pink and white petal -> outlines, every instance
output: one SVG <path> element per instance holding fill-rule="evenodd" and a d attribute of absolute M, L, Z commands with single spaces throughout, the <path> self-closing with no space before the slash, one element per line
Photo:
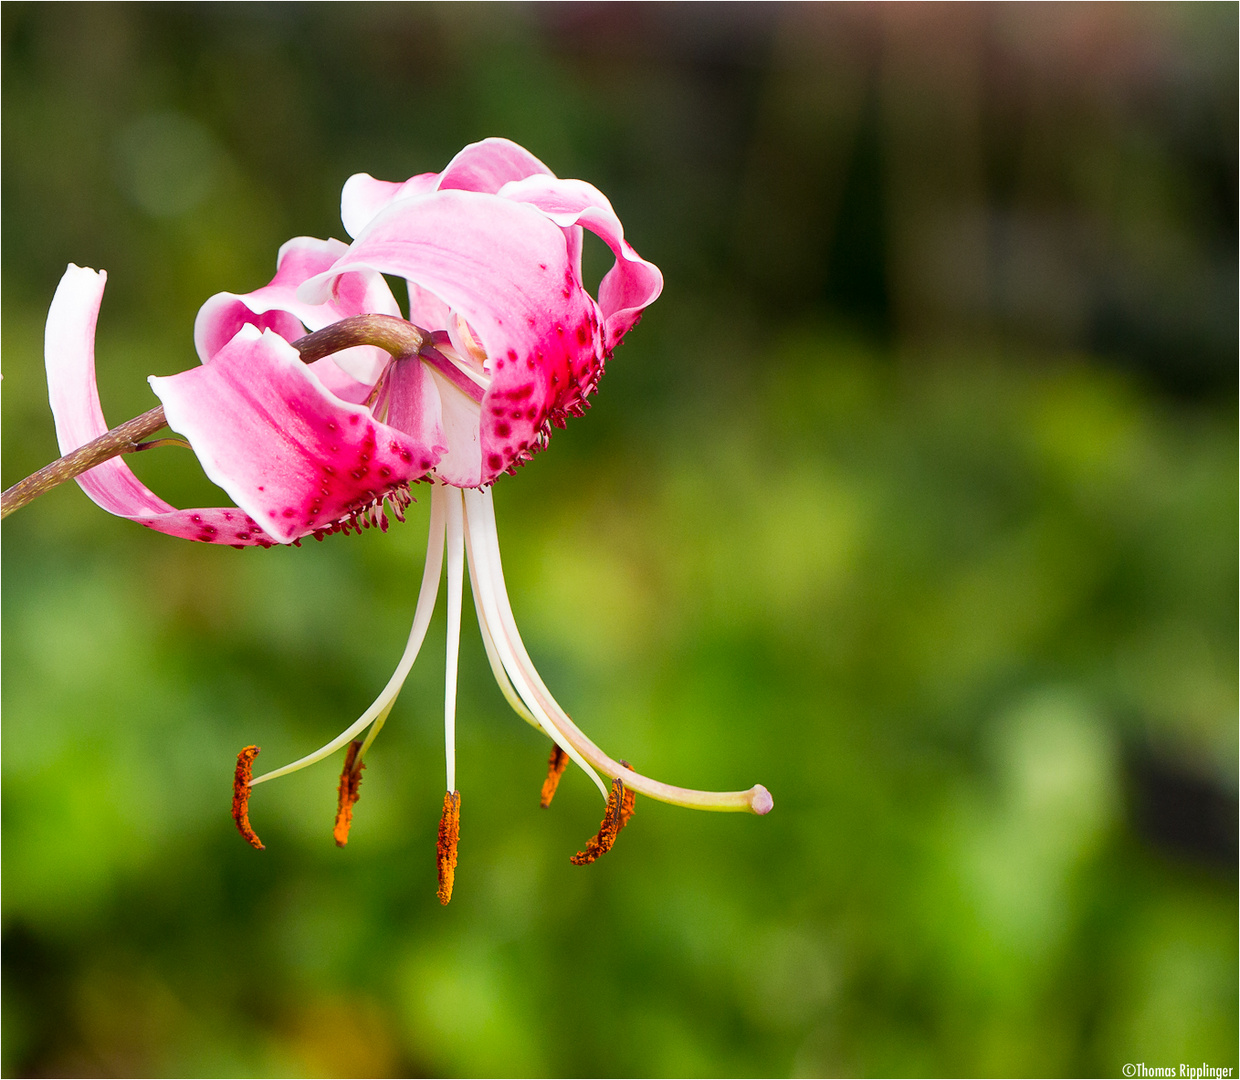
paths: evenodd
<path fill-rule="evenodd" d="M 508 139 L 491 137 L 469 145 L 458 152 L 439 177 L 438 190 L 455 189 L 489 193 L 496 193 L 507 183 L 533 175 L 554 175 L 543 163 L 522 147 Z"/>
<path fill-rule="evenodd" d="M 449 449 L 442 422 L 440 394 L 432 374 L 422 362 L 416 359 L 402 359 L 394 362 L 388 377 L 387 392 L 388 411 L 387 424 L 399 431 L 417 433 L 424 437 L 441 458 Z"/>
<path fill-rule="evenodd" d="M 435 475 L 445 483 L 455 487 L 478 487 L 485 482 L 482 464 L 482 448 L 479 425 L 479 405 L 437 373 L 430 373 L 439 400 L 443 434 L 447 449 L 435 468 Z"/>
<path fill-rule="evenodd" d="M 372 312 L 400 316 L 400 308 L 380 274 L 353 274 L 339 279 L 332 295 L 319 304 L 308 304 L 299 299 L 296 292 L 303 281 L 327 269 L 349 249 L 339 240 L 297 237 L 282 245 L 278 254 L 276 275 L 268 284 L 247 294 L 218 293 L 203 304 L 195 321 L 195 346 L 204 364 L 223 348 L 243 325 L 255 325 L 259 330 L 272 329 L 289 341 L 352 315 Z M 372 356 L 363 366 L 374 367 L 383 351 L 364 346 Z"/>
<path fill-rule="evenodd" d="M 50 401 L 61 453 L 69 453 L 107 431 L 96 387 L 94 345 L 96 325 L 107 275 L 70 264 L 58 287 L 49 312 L 45 336 L 45 353 Z M 178 511 L 144 486 L 120 457 L 107 460 L 75 479 L 93 501 L 107 511 L 165 533 L 189 539 L 232 544 L 271 544 L 271 539 L 246 515 L 233 507 Z"/>
<path fill-rule="evenodd" d="M 435 172 L 416 175 L 405 182 L 393 182 L 378 180 L 366 173 L 359 173 L 350 177 L 343 186 L 341 200 L 341 220 L 350 237 L 357 237 L 374 216 L 394 199 L 407 195 L 418 194 L 434 190 L 439 177 Z"/>
<path fill-rule="evenodd" d="M 245 327 L 209 364 L 166 378 L 151 377 L 151 386 L 164 403 L 170 426 L 187 436 L 208 477 L 223 489 L 274 538 L 283 543 L 326 528 L 349 513 L 424 475 L 437 461 L 437 450 L 419 435 L 400 432 L 374 420 L 365 408 L 335 399 L 301 361 L 296 351 L 276 333 Z"/>
<path fill-rule="evenodd" d="M 600 283 L 598 302 L 604 318 L 606 348 L 612 350 L 640 317 L 642 310 L 658 297 L 663 287 L 662 274 L 655 265 L 641 258 L 624 239 L 623 226 L 606 196 L 596 188 L 584 181 L 541 176 L 534 176 L 505 185 L 500 191 L 501 196 L 535 205 L 566 231 L 575 226 L 583 226 L 603 239 L 617 259 Z"/>
<path fill-rule="evenodd" d="M 347 372 L 336 362 L 339 354 L 335 354 L 306 365 L 330 393 L 344 401 L 356 404 L 361 404 L 367 401 L 373 391 L 374 383 L 378 377 L 368 380 L 359 380 Z"/>
<path fill-rule="evenodd" d="M 290 342 L 307 333 L 299 317 L 278 308 L 259 313 L 250 308 L 244 299 L 232 293 L 219 293 L 208 299 L 199 310 L 194 329 L 195 346 L 201 362 L 206 363 L 230 341 L 243 326 L 251 325 L 260 330 L 271 329 Z"/>
<path fill-rule="evenodd" d="M 641 258 L 627 241 L 622 241 L 616 251 L 617 259 L 612 269 L 600 281 L 598 301 L 604 318 L 606 348 L 614 350 L 625 334 L 637 324 L 645 308 L 661 295 L 664 283 L 661 271 L 652 263 Z M 581 217 L 581 223 L 595 233 L 602 235 L 592 221 L 598 211 L 588 211 Z"/>
<path fill-rule="evenodd" d="M 357 401 L 364 401 L 391 359 L 390 354 L 380 348 L 373 346 L 354 346 L 332 354 L 327 359 L 337 367 L 350 382 L 364 384 L 368 390 Z M 349 391 L 338 395 L 350 400 L 355 400 L 354 391 Z M 334 380 L 332 386 L 338 385 Z"/>
<path fill-rule="evenodd" d="M 602 371 L 601 318 L 596 304 L 583 289 L 570 258 L 563 230 L 535 207 L 488 194 L 465 191 L 443 191 L 397 201 L 376 217 L 342 260 L 327 273 L 305 283 L 301 296 L 312 303 L 328 292 L 335 275 L 366 269 L 401 275 L 434 294 L 467 321 L 487 353 L 492 382 L 481 407 L 482 452 L 481 483 L 487 483 L 541 445 L 548 421 L 561 424 L 564 416 L 578 410 Z"/>
<path fill-rule="evenodd" d="M 448 327 L 451 319 L 450 312 L 446 304 L 432 293 L 412 282 L 408 282 L 409 308 L 409 321 L 417 326 L 430 331 L 443 330 Z"/>

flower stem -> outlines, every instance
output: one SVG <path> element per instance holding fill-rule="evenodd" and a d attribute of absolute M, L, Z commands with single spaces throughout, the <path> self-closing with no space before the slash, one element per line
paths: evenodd
<path fill-rule="evenodd" d="M 0 498 L 0 519 L 5 517 L 56 486 L 118 455 L 135 451 L 143 440 L 167 425 L 163 407 L 162 405 L 124 423 L 40 469 L 3 492 Z"/>

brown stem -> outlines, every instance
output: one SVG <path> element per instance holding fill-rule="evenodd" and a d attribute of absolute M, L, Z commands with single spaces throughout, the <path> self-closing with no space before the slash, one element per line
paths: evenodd
<path fill-rule="evenodd" d="M 370 345 L 380 347 L 396 358 L 417 356 L 424 343 L 431 339 L 430 333 L 401 318 L 378 314 L 367 314 L 347 318 L 301 338 L 292 343 L 307 364 L 347 348 L 359 345 Z"/>
<path fill-rule="evenodd" d="M 139 442 L 166 426 L 164 407 L 160 406 L 126 422 L 44 467 L 4 491 L 0 499 L 0 518 L 5 517 L 54 487 L 118 455 L 135 450 Z"/>
<path fill-rule="evenodd" d="M 0 520 L 54 487 L 81 474 L 111 458 L 140 449 L 138 444 L 168 424 L 162 405 L 120 425 L 42 468 L 0 494 Z M 348 318 L 292 342 L 304 363 L 309 363 L 355 345 L 372 345 L 380 347 L 395 357 L 415 356 L 432 335 L 413 324 L 393 316 L 370 314 Z"/>

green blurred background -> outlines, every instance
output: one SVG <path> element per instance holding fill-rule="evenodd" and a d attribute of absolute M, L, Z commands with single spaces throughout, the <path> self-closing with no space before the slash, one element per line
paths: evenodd
<path fill-rule="evenodd" d="M 434 840 L 442 791 L 442 615 L 373 755 L 347 850 L 331 843 L 338 760 L 259 790 L 251 810 L 267 851 L 249 850 L 227 816 L 234 754 L 254 741 L 271 767 L 316 747 L 357 716 L 387 680 L 407 633 L 424 552 L 425 499 L 405 527 L 281 551 L 214 549 L 153 534 L 102 512 L 70 484 L 7 520 L 3 532 L 3 1058 L 5 1075 L 1118 1075 L 1123 1063 L 1237 1065 L 1236 680 L 1237 6 L 1122 6 L 5 4 L 3 8 L 4 484 L 56 456 L 40 356 L 43 317 L 67 261 L 109 270 L 98 345 L 101 398 L 113 424 L 155 404 L 144 378 L 192 365 L 191 320 L 206 297 L 267 282 L 279 243 L 294 235 L 339 236 L 339 186 L 355 170 L 394 180 L 441 167 L 466 142 L 502 134 L 609 193 L 636 247 L 665 271 L 667 290 L 613 361 L 592 410 L 495 491 L 510 590 L 530 650 L 562 703 L 605 748 L 666 781 L 722 789 L 765 782 L 777 802 L 770 817 L 701 814 L 644 801 L 612 854 L 587 869 L 567 861 L 599 824 L 598 794 L 570 772 L 551 811 L 537 809 L 547 744 L 506 709 L 467 618 L 460 695 L 461 863 L 451 906 L 435 902 Z M 168 448 L 133 465 L 176 505 L 218 504 L 190 453 Z"/>

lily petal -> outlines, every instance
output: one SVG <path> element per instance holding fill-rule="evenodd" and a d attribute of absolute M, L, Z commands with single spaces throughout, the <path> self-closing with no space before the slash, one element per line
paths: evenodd
<path fill-rule="evenodd" d="M 397 198 L 434 190 L 439 178 L 438 174 L 432 173 L 419 174 L 403 182 L 393 182 L 378 180 L 366 173 L 351 175 L 342 188 L 341 209 L 342 222 L 349 236 L 356 238 L 377 213 Z"/>
<path fill-rule="evenodd" d="M 562 424 L 565 416 L 579 411 L 602 371 L 602 333 L 599 307 L 582 287 L 561 228 L 535 207 L 489 194 L 466 191 L 444 191 L 399 200 L 377 215 L 339 263 L 304 284 L 298 294 L 305 303 L 322 303 L 340 275 L 365 270 L 401 275 L 437 297 L 466 320 L 486 351 L 491 382 L 481 407 L 481 456 L 478 470 L 452 482 L 464 487 L 486 484 L 545 445 L 551 423 Z"/>
<path fill-rule="evenodd" d="M 419 173 L 403 183 L 378 180 L 366 173 L 355 174 L 347 180 L 342 190 L 341 219 L 349 236 L 357 238 L 378 213 L 398 199 L 442 189 L 456 189 L 495 193 L 506 183 L 533 175 L 553 175 L 544 164 L 522 147 L 510 140 L 492 137 L 466 146 L 455 156 L 442 173 Z M 418 319 L 411 313 L 410 319 L 416 323 Z"/>
<path fill-rule="evenodd" d="M 308 304 L 298 298 L 297 291 L 302 282 L 326 270 L 349 249 L 340 240 L 299 237 L 286 242 L 278 251 L 276 275 L 267 285 L 246 294 L 219 293 L 207 300 L 199 310 L 194 329 L 195 346 L 204 364 L 221 351 L 244 325 L 254 325 L 260 330 L 271 329 L 289 341 L 347 317 L 368 312 L 399 316 L 400 308 L 380 274 L 363 272 L 340 277 L 331 293 L 319 304 Z M 369 346 L 360 346 L 333 355 L 329 360 L 366 390 L 342 393 L 351 400 L 363 400 L 389 359 L 383 350 Z"/>
<path fill-rule="evenodd" d="M 109 430 L 100 405 L 96 382 L 94 346 L 96 325 L 107 274 L 70 264 L 61 280 L 49 310 L 45 336 L 45 354 L 50 400 L 61 453 L 69 453 Z M 83 491 L 103 509 L 163 533 L 203 542 L 269 546 L 275 541 L 238 508 L 177 510 L 145 487 L 119 456 L 104 462 L 76 478 Z"/>
<path fill-rule="evenodd" d="M 375 420 L 364 407 L 337 400 L 301 361 L 296 350 L 274 331 L 245 326 L 208 364 L 165 378 L 151 377 L 151 386 L 164 403 L 170 425 L 188 437 L 208 477 L 222 488 L 273 537 L 285 544 L 307 534 L 331 530 L 333 524 L 425 474 L 437 461 L 443 449 L 430 440 L 404 433 Z"/>
<path fill-rule="evenodd" d="M 660 296 L 663 285 L 662 274 L 655 265 L 641 258 L 624 239 L 622 224 L 605 195 L 592 185 L 580 180 L 556 178 L 552 176 L 532 176 L 508 183 L 499 192 L 500 196 L 534 205 L 565 230 L 582 225 L 605 241 L 617 259 L 600 283 L 598 299 L 605 325 L 605 346 L 613 350 L 627 331 L 639 320 L 642 310 Z"/>
<path fill-rule="evenodd" d="M 439 177 L 438 190 L 468 190 L 495 194 L 507 183 L 534 175 L 554 176 L 543 163 L 522 147 L 508 139 L 491 137 L 469 145 L 457 153 Z"/>

